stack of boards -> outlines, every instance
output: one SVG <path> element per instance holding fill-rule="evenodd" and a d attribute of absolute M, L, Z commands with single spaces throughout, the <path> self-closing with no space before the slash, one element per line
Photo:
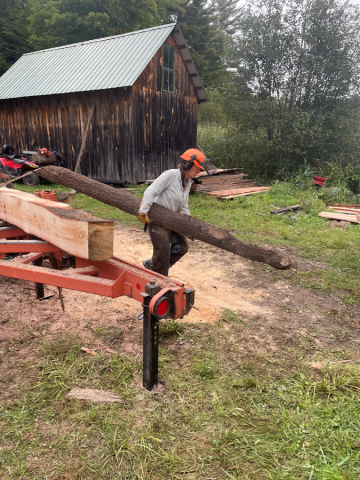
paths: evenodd
<path fill-rule="evenodd" d="M 269 190 L 270 187 L 261 187 L 258 183 L 246 178 L 248 174 L 240 173 L 236 173 L 236 169 L 231 169 L 223 170 L 219 169 L 215 175 L 208 175 L 204 172 L 197 176 L 195 181 L 198 182 L 193 185 L 192 191 L 198 193 L 203 193 L 221 199 L 232 199 L 238 197 L 247 196 L 252 194 L 259 193 Z"/>
<path fill-rule="evenodd" d="M 345 221 L 353 223 L 360 223 L 360 205 L 353 205 L 333 204 L 329 204 L 327 208 L 334 210 L 334 212 L 322 212 L 317 215 L 323 218 L 327 218 L 332 220 Z"/>

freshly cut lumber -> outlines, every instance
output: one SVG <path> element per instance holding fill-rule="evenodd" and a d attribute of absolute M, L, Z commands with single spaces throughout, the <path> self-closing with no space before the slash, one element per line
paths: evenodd
<path fill-rule="evenodd" d="M 320 217 L 325 218 L 342 221 L 345 221 L 353 223 L 360 223 L 360 215 L 345 214 L 337 213 L 326 212 L 322 212 L 317 215 Z"/>
<path fill-rule="evenodd" d="M 102 261 L 107 260 L 113 256 L 113 242 L 114 222 L 91 216 L 83 211 L 71 208 L 68 204 L 42 199 L 32 194 L 16 190 L 12 190 L 5 188 L 0 188 L 0 219 L 9 222 L 29 234 L 34 235 L 60 248 L 66 252 L 84 259 L 95 261 Z"/>
<path fill-rule="evenodd" d="M 206 192 L 206 194 L 218 197 L 226 197 L 230 195 L 242 195 L 252 193 L 257 193 L 269 190 L 271 188 L 269 187 L 247 187 L 243 188 L 239 188 L 231 190 L 222 190 L 216 191 Z"/>
<path fill-rule="evenodd" d="M 261 193 L 263 192 L 259 192 L 255 191 L 256 192 L 250 192 L 242 194 L 235 194 L 224 196 L 216 196 L 214 197 L 220 200 L 230 200 L 235 198 L 249 196 L 255 194 Z"/>
<path fill-rule="evenodd" d="M 264 263 L 281 270 L 290 268 L 290 259 L 277 251 L 263 248 L 242 242 L 225 230 L 196 218 L 177 212 L 170 211 L 159 205 L 154 203 L 148 213 L 150 220 L 155 224 L 182 234 L 191 236 L 207 243 L 252 260 Z M 47 166 L 37 170 L 37 174 L 53 183 L 67 186 L 104 203 L 115 207 L 132 215 L 138 215 L 141 199 L 123 189 L 116 190 L 109 186 L 100 183 L 61 167 Z"/>
<path fill-rule="evenodd" d="M 348 208 L 360 210 L 360 204 L 328 204 L 328 207 L 331 208 L 337 207 L 342 208 Z"/>
<path fill-rule="evenodd" d="M 270 213 L 275 214 L 281 215 L 282 214 L 291 211 L 297 210 L 302 206 L 299 204 L 291 206 L 287 207 L 286 207 L 271 211 Z"/>
<path fill-rule="evenodd" d="M 360 206 L 353 205 L 355 206 L 347 205 L 330 205 L 327 207 L 340 213 L 344 212 L 345 213 L 351 213 L 355 214 L 360 213 Z"/>

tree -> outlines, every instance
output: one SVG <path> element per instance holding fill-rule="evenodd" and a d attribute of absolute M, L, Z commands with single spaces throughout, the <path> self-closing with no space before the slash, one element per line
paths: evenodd
<path fill-rule="evenodd" d="M 226 71 L 223 60 L 225 53 L 225 38 L 217 22 L 217 18 L 215 10 L 213 6 L 208 6 L 205 0 L 187 0 L 182 5 L 186 13 L 178 19 L 183 33 L 200 76 L 206 86 L 215 86 L 221 83 L 226 75 Z"/>
<path fill-rule="evenodd" d="M 27 22 L 28 9 L 28 5 L 26 1 L 16 0 L 0 0 L 0 9 L 1 13 L 0 24 L 0 76 L 24 53 L 30 51 L 30 46 L 28 42 L 28 37 L 26 29 L 24 26 Z"/>
<path fill-rule="evenodd" d="M 97 2 L 92 0 L 53 0 L 41 2 L 37 0 L 33 0 L 28 21 L 29 42 L 33 50 L 39 50 L 88 40 L 114 34 L 115 30 L 110 25 L 110 18 L 108 14 L 103 11 L 103 7 Z"/>
<path fill-rule="evenodd" d="M 227 67 L 236 67 L 236 62 L 238 59 L 236 53 L 237 38 L 240 28 L 241 21 L 244 8 L 237 0 L 213 0 L 212 4 L 216 14 L 218 26 L 225 38 L 225 53 L 224 62 Z"/>
<path fill-rule="evenodd" d="M 29 42 L 33 49 L 37 50 L 103 37 L 110 35 L 119 34 L 159 25 L 164 21 L 168 21 L 176 14 L 184 11 L 179 6 L 179 0 L 47 0 L 43 1 L 37 0 L 32 0 L 32 6 L 28 21 L 28 30 L 30 34 Z"/>
<path fill-rule="evenodd" d="M 360 25 L 359 18 L 359 10 L 347 1 L 336 0 L 256 0 L 247 9 L 242 20 L 239 44 L 239 52 L 242 60 L 239 66 L 239 77 L 251 90 L 256 104 L 257 120 L 266 129 L 269 143 L 269 155 L 278 163 L 277 169 L 285 168 L 290 162 L 296 167 L 307 156 L 314 158 L 329 154 L 337 147 L 332 141 L 336 128 L 336 121 L 346 110 L 347 100 L 358 91 L 360 50 L 358 35 Z"/>

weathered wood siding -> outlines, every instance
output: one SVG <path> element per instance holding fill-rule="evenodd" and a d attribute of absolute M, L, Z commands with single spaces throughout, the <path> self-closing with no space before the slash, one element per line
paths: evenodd
<path fill-rule="evenodd" d="M 161 47 L 132 87 L 104 90 L 6 100 L 0 100 L 0 144 L 10 143 L 17 153 L 27 149 L 32 151 L 37 147 L 45 147 L 62 153 L 67 167 L 74 169 L 92 104 L 96 106 L 80 171 L 87 176 L 95 178 L 120 179 L 137 182 L 156 177 L 164 170 L 176 167 L 181 153 L 185 150 L 196 146 L 197 130 L 197 99 L 196 92 L 183 60 L 177 47 L 175 58 L 175 93 L 162 92 L 162 49 Z M 171 35 L 166 42 L 176 47 L 175 41 Z"/>

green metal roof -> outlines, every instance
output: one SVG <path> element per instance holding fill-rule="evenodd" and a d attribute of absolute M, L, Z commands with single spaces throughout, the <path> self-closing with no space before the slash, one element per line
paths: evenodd
<path fill-rule="evenodd" d="M 83 42 L 25 54 L 0 78 L 0 99 L 7 99 L 106 89 L 131 86 L 136 80 L 166 39 L 174 29 L 180 43 L 183 39 L 179 27 L 174 23 L 129 33 Z M 199 99 L 205 94 L 204 101 L 208 99 L 199 77 L 194 82 L 198 90 L 203 92 L 198 93 Z M 186 46 L 184 52 L 180 50 L 183 57 L 191 54 Z M 193 66 L 197 74 L 195 66 L 191 63 L 188 67 L 189 73 Z M 200 84 L 196 84 L 199 79 Z"/>

